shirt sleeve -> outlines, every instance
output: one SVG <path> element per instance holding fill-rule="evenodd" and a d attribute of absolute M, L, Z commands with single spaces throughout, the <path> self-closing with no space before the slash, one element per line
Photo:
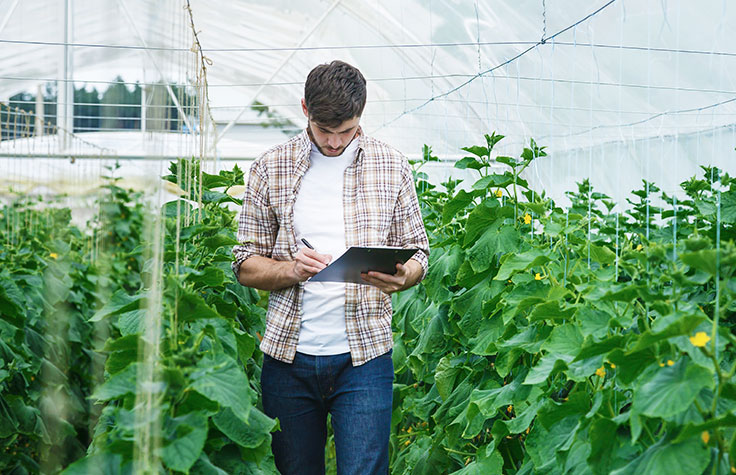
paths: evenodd
<path fill-rule="evenodd" d="M 269 203 L 269 192 L 267 174 L 262 160 L 256 160 L 250 168 L 248 181 L 241 211 L 239 215 L 237 239 L 239 244 L 233 247 L 234 262 L 232 264 L 232 268 L 237 277 L 242 262 L 254 255 L 266 257 L 271 257 L 278 229 L 278 222 L 272 212 Z"/>
<path fill-rule="evenodd" d="M 422 266 L 423 272 L 420 280 L 425 278 L 428 268 L 429 244 L 424 225 L 411 170 L 407 160 L 402 159 L 401 185 L 387 241 L 391 245 L 408 248 L 418 248 L 419 250 L 412 258 Z"/>

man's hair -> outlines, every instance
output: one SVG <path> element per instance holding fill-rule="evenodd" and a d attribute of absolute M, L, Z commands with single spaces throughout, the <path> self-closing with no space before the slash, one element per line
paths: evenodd
<path fill-rule="evenodd" d="M 345 121 L 361 116 L 366 102 L 366 80 L 358 69 L 342 61 L 336 60 L 328 64 L 320 64 L 312 70 L 306 79 L 304 97 L 310 119 L 319 124 L 329 127 L 336 127 Z"/>

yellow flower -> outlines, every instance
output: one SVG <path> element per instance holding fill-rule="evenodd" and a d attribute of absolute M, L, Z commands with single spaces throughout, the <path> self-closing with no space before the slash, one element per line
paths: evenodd
<path fill-rule="evenodd" d="M 512 412 L 513 410 L 513 405 L 509 405 L 507 408 L 508 413 L 509 412 Z"/>
<path fill-rule="evenodd" d="M 525 224 L 530 224 L 532 220 L 532 218 L 528 213 L 524 215 L 523 218 Z"/>
<path fill-rule="evenodd" d="M 595 374 L 600 377 L 605 377 L 606 373 L 605 368 L 602 366 L 596 370 Z"/>
<path fill-rule="evenodd" d="M 59 258 L 58 257 L 58 254 L 53 252 L 49 254 L 49 257 L 55 259 Z"/>
<path fill-rule="evenodd" d="M 644 247 L 640 244 L 638 245 L 637 245 L 636 249 L 637 251 L 641 251 L 643 248 Z"/>
<path fill-rule="evenodd" d="M 697 347 L 704 347 L 708 342 L 711 338 L 704 332 L 697 332 L 695 336 L 691 336 L 689 339 L 692 344 Z"/>
<path fill-rule="evenodd" d="M 609 362 L 611 368 L 614 369 L 616 368 L 616 365 L 613 363 L 611 363 Z"/>
<path fill-rule="evenodd" d="M 710 437 L 710 436 L 708 431 L 703 431 L 701 434 L 701 438 L 706 445 L 708 444 Z"/>
<path fill-rule="evenodd" d="M 501 189 L 499 189 L 495 192 L 495 196 L 499 198 L 501 198 L 503 195 L 503 193 Z"/>
<path fill-rule="evenodd" d="M 666 365 L 664 363 L 660 362 L 659 365 L 660 367 L 664 367 Z"/>
<path fill-rule="evenodd" d="M 535 276 L 535 280 L 542 280 L 542 278 L 540 274 L 541 273 L 536 273 Z"/>
<path fill-rule="evenodd" d="M 731 467 L 731 472 L 734 473 L 736 473 L 736 467 L 731 466 L 733 467 Z"/>
<path fill-rule="evenodd" d="M 667 366 L 672 366 L 674 365 L 674 361 L 672 360 L 667 360 Z"/>

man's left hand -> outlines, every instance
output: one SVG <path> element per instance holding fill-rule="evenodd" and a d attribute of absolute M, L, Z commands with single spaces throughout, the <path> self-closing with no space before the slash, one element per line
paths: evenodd
<path fill-rule="evenodd" d="M 409 288 L 417 283 L 422 275 L 423 269 L 420 263 L 415 260 L 410 259 L 404 265 L 397 263 L 396 267 L 397 271 L 394 275 L 372 271 L 361 274 L 362 279 L 368 284 L 375 286 L 387 294 L 391 294 Z"/>

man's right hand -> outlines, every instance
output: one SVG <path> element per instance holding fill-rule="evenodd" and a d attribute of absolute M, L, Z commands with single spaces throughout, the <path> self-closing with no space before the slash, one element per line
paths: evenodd
<path fill-rule="evenodd" d="M 332 258 L 330 254 L 321 254 L 309 248 L 303 248 L 296 254 L 293 266 L 293 271 L 295 276 L 300 282 L 305 281 L 319 272 L 323 269 L 331 262 Z"/>

